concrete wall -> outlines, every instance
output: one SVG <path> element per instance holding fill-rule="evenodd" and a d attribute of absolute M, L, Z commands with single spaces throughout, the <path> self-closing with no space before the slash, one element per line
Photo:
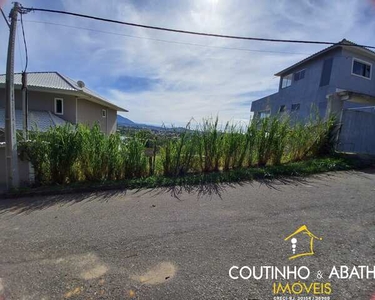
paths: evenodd
<path fill-rule="evenodd" d="M 354 110 L 344 110 L 342 118 L 342 125 L 338 141 L 337 150 L 344 152 L 350 152 L 364 154 L 370 154 L 375 155 L 375 139 L 373 138 L 375 135 L 375 113 L 373 112 Z"/>
<path fill-rule="evenodd" d="M 334 85 L 338 88 L 343 89 L 375 96 L 375 59 L 358 54 L 356 51 L 350 51 L 347 49 L 343 49 L 341 55 L 337 58 L 337 62 L 332 74 L 335 79 Z M 363 78 L 352 74 L 352 64 L 353 58 L 356 58 L 368 62 L 372 64 L 372 79 Z"/>
<path fill-rule="evenodd" d="M 19 173 L 20 177 L 20 182 L 21 186 L 25 186 L 29 185 L 29 162 L 25 161 L 18 160 Z M 2 189 L 6 187 L 6 165 L 5 152 L 5 148 L 4 146 L 0 146 L 0 189 Z"/>
<path fill-rule="evenodd" d="M 305 78 L 295 82 L 293 81 L 291 86 L 281 89 L 281 82 L 282 78 L 280 78 L 280 83 L 279 92 L 270 96 L 265 97 L 252 103 L 251 111 L 256 112 L 263 109 L 267 106 L 271 108 L 271 114 L 276 114 L 281 105 L 286 105 L 286 109 L 290 112 L 292 104 L 300 103 L 300 110 L 297 115 L 302 119 L 310 115 L 312 105 L 318 108 L 320 115 L 324 117 L 327 104 L 326 95 L 333 93 L 338 89 L 350 90 L 375 96 L 375 61 L 358 54 L 354 51 L 350 51 L 346 49 L 337 48 L 314 60 L 310 61 L 291 70 L 289 74 L 305 69 Z M 367 61 L 373 64 L 372 76 L 371 80 L 352 75 L 352 62 L 354 57 Z M 324 60 L 329 58 L 333 58 L 332 70 L 329 84 L 320 88 L 320 82 Z M 360 104 L 350 103 L 345 103 L 345 108 L 356 107 L 362 106 Z"/>
<path fill-rule="evenodd" d="M 115 133 L 117 129 L 117 111 L 112 109 L 109 109 L 108 107 L 107 112 L 108 121 L 107 132 L 108 134 Z"/>
<path fill-rule="evenodd" d="M 117 122 L 117 111 L 108 108 L 103 106 L 84 99 L 77 99 L 77 109 L 78 113 L 77 118 L 78 123 L 81 123 L 90 126 L 94 125 L 95 123 L 99 123 L 102 131 L 108 134 L 116 132 Z M 107 111 L 107 116 L 102 118 L 102 111 L 103 109 Z"/>

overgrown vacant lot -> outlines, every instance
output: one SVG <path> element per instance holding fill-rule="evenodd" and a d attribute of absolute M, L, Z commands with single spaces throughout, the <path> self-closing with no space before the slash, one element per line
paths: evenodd
<path fill-rule="evenodd" d="M 118 134 L 107 136 L 101 132 L 99 126 L 88 127 L 80 125 L 74 127 L 69 125 L 52 129 L 45 133 L 35 132 L 31 134 L 29 140 L 20 143 L 24 159 L 30 160 L 35 169 L 37 185 L 110 182 L 141 179 L 147 182 L 151 177 L 154 182 L 160 182 L 160 175 L 164 178 L 175 178 L 189 175 L 207 178 L 207 173 L 232 171 L 231 180 L 236 180 L 234 175 L 249 174 L 251 169 L 269 167 L 288 166 L 289 174 L 294 162 L 299 162 L 320 157 L 331 153 L 330 135 L 333 127 L 333 119 L 323 120 L 314 117 L 307 123 L 294 123 L 288 117 L 278 118 L 254 119 L 246 126 L 239 123 L 220 126 L 218 119 L 208 119 L 195 126 L 189 123 L 184 131 L 167 136 L 152 136 L 142 132 L 123 138 Z M 257 171 L 255 173 L 267 173 L 267 171 Z M 331 167 L 325 170 L 335 169 Z M 295 174 L 299 174 L 297 168 Z"/>

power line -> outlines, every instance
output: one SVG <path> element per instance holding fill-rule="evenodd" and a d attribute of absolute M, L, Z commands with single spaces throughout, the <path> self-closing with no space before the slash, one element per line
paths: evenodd
<path fill-rule="evenodd" d="M 28 64 L 28 50 L 26 40 L 24 28 L 23 19 L 23 15 L 21 12 L 20 17 L 21 21 L 21 25 L 23 37 L 24 46 L 25 50 L 25 55 L 26 57 L 25 61 L 25 65 L 24 72 L 28 71 L 27 70 Z"/>
<path fill-rule="evenodd" d="M 52 22 L 47 22 L 31 20 L 25 20 L 25 22 L 28 22 L 42 24 L 58 26 L 69 28 L 85 30 L 95 32 L 114 35 L 119 36 L 129 37 L 131 38 L 142 39 L 154 41 L 174 44 L 187 45 L 202 47 L 215 48 L 219 49 L 232 50 L 252 52 L 268 53 L 283 54 L 309 55 L 309 53 L 296 52 L 282 51 L 262 50 L 232 47 L 217 46 L 211 45 L 206 45 L 194 43 L 173 41 L 161 39 L 137 36 L 114 32 L 108 31 L 99 30 L 83 27 L 69 25 L 56 23 Z"/>
<path fill-rule="evenodd" d="M 23 61 L 22 53 L 20 43 L 21 45 L 20 40 L 20 34 L 19 30 L 20 31 L 18 27 L 17 26 L 16 35 L 17 40 L 18 52 L 19 58 L 22 65 L 23 65 L 24 62 Z"/>
<path fill-rule="evenodd" d="M 0 8 L 1 13 L 3 17 L 9 28 L 10 28 L 10 24 L 7 18 L 6 17 L 6 16 L 2 9 Z"/>
<path fill-rule="evenodd" d="M 217 34 L 192 31 L 175 29 L 163 27 L 146 25 L 134 23 L 127 22 L 105 18 L 97 17 L 88 15 L 65 11 L 48 9 L 38 8 L 29 8 L 21 7 L 21 13 L 25 13 L 33 11 L 36 11 L 62 14 L 85 18 L 117 24 L 130 26 L 163 31 L 178 33 L 194 35 L 222 38 L 243 40 L 247 40 L 267 42 L 291 43 L 310 44 L 335 45 L 340 43 L 335 42 L 304 40 L 278 39 L 252 37 L 238 36 Z M 362 47 L 375 49 L 375 46 L 371 46 L 352 44 L 345 44 L 345 46 Z"/>

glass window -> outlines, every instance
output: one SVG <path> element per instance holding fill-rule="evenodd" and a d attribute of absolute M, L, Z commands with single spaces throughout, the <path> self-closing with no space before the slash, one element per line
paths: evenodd
<path fill-rule="evenodd" d="M 299 71 L 295 73 L 294 74 L 294 81 L 297 81 L 303 79 L 305 76 L 305 69 L 300 71 Z"/>
<path fill-rule="evenodd" d="M 283 77 L 282 80 L 282 84 L 281 88 L 285 88 L 290 86 L 292 84 L 292 80 L 293 74 L 289 74 L 289 75 Z"/>
<path fill-rule="evenodd" d="M 265 110 L 267 111 L 263 111 L 259 112 L 259 118 L 262 119 L 266 118 L 270 116 L 270 110 Z"/>
<path fill-rule="evenodd" d="M 333 58 L 329 58 L 325 60 L 324 60 L 321 77 L 320 82 L 320 87 L 324 86 L 329 85 L 330 81 L 331 74 L 333 62 Z"/>
<path fill-rule="evenodd" d="M 63 99 L 59 98 L 55 98 L 55 114 L 62 115 L 63 113 Z"/>
<path fill-rule="evenodd" d="M 102 112 L 102 117 L 105 118 L 106 117 L 106 113 L 107 113 L 105 109 L 103 109 Z"/>
<path fill-rule="evenodd" d="M 286 111 L 286 105 L 281 105 L 279 109 L 279 113 L 282 113 Z"/>
<path fill-rule="evenodd" d="M 298 103 L 296 104 L 292 104 L 291 109 L 292 113 L 294 111 L 299 111 L 300 109 L 300 104 Z"/>
<path fill-rule="evenodd" d="M 371 64 L 361 61 L 354 59 L 353 62 L 352 73 L 366 78 L 371 78 Z"/>

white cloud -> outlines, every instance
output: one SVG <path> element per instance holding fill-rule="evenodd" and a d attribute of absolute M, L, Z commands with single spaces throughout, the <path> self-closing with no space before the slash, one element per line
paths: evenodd
<path fill-rule="evenodd" d="M 231 47 L 285 52 L 312 53 L 323 48 L 318 46 L 263 43 L 220 39 L 176 34 L 108 24 L 65 16 L 37 13 L 30 13 L 23 19 L 51 22 L 147 38 L 141 39 L 35 23 L 26 23 L 30 58 L 30 71 L 57 70 L 74 78 L 84 80 L 89 87 L 100 92 L 114 102 L 131 110 L 125 116 L 135 121 L 159 124 L 163 122 L 182 125 L 192 117 L 199 119 L 206 116 L 219 114 L 223 121 L 231 119 L 248 119 L 251 101 L 272 90 L 277 91 L 278 81 L 272 74 L 307 56 L 302 54 L 248 52 L 209 47 L 174 44 L 151 40 L 156 39 L 221 47 Z M 64 0 L 61 9 L 131 22 L 189 30 L 248 36 L 339 41 L 345 37 L 359 43 L 370 44 L 374 29 L 374 21 L 367 20 L 367 25 L 359 27 L 364 21 L 365 13 L 371 11 L 370 2 L 362 1 L 346 1 L 345 5 L 336 1 L 226 1 L 222 0 L 168 1 L 106 1 L 104 6 L 101 0 Z M 137 92 L 125 90 L 118 80 L 124 76 L 129 76 L 153 79 L 154 84 Z M 6 49 L 4 42 L 0 47 L 0 59 L 5 72 L 5 57 Z M 46 1 L 25 1 L 24 6 L 46 6 Z M 6 40 L 6 30 L 0 30 L 0 39 Z M 252 96 L 240 96 L 247 93 Z M 243 105 L 246 100 L 249 105 Z"/>

